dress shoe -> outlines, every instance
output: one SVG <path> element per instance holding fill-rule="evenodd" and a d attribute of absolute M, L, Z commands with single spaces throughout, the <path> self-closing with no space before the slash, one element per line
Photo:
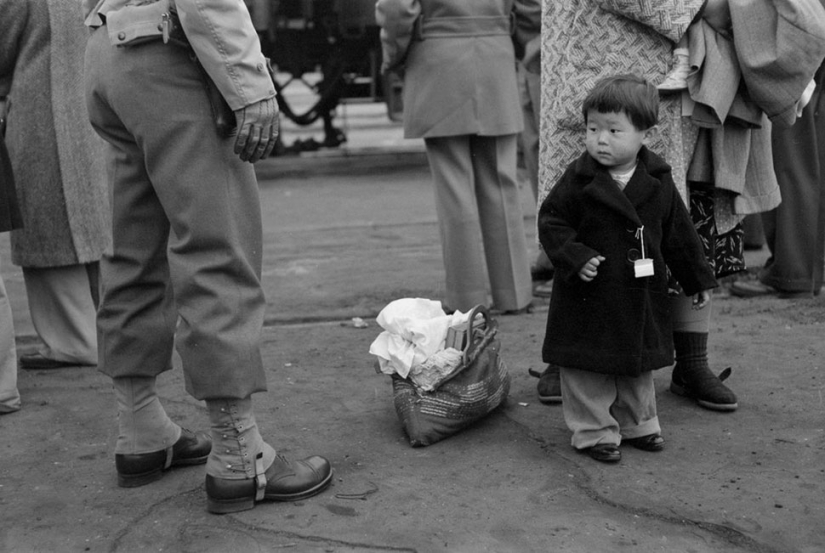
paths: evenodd
<path fill-rule="evenodd" d="M 615 463 L 621 461 L 621 453 L 618 447 L 613 444 L 600 443 L 584 450 L 595 460 L 604 463 Z"/>
<path fill-rule="evenodd" d="M 541 403 L 548 404 L 558 404 L 562 403 L 562 398 L 559 369 L 548 365 L 544 372 L 540 373 L 532 369 L 528 369 L 528 373 L 532 376 L 539 378 L 537 385 L 538 398 Z"/>
<path fill-rule="evenodd" d="M 821 290 L 813 291 L 784 291 L 765 284 L 758 280 L 756 281 L 736 281 L 732 283 L 729 290 L 731 295 L 738 297 L 749 298 L 755 297 L 774 296 L 783 299 L 798 299 L 811 298 L 818 295 Z"/>
<path fill-rule="evenodd" d="M 29 370 L 44 369 L 55 369 L 80 366 L 92 366 L 87 364 L 65 361 L 48 358 L 38 352 L 31 354 L 27 354 L 21 355 L 19 360 L 21 368 Z"/>
<path fill-rule="evenodd" d="M 506 316 L 529 314 L 533 313 L 535 309 L 533 302 L 532 301 L 525 306 L 520 308 L 507 310 L 501 310 L 493 309 L 494 312 Z"/>
<path fill-rule="evenodd" d="M 3 404 L 0 404 L 0 415 L 3 415 L 12 413 L 16 412 L 20 410 L 20 406 L 14 406 L 14 407 Z"/>
<path fill-rule="evenodd" d="M 207 508 L 210 513 L 223 514 L 252 509 L 257 501 L 295 501 L 313 496 L 321 492 L 330 484 L 332 477 L 332 469 L 330 464 L 324 457 L 312 456 L 302 460 L 291 461 L 278 454 L 270 467 L 263 473 L 259 473 L 255 478 L 239 479 L 218 478 L 207 474 L 206 479 Z"/>
<path fill-rule="evenodd" d="M 161 478 L 163 472 L 173 467 L 205 464 L 212 447 L 211 437 L 205 432 L 194 433 L 182 427 L 180 437 L 174 445 L 163 450 L 140 454 L 116 454 L 115 459 L 118 476 L 118 483 L 120 487 L 131 488 L 146 485 Z"/>
<path fill-rule="evenodd" d="M 665 441 L 663 437 L 659 434 L 649 434 L 649 435 L 633 438 L 627 438 L 622 440 L 622 444 L 626 444 L 643 451 L 652 452 L 658 452 L 663 450 Z"/>

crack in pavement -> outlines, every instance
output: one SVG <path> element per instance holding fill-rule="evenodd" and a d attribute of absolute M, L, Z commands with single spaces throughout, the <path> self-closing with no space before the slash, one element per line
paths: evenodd
<path fill-rule="evenodd" d="M 203 514 L 200 520 L 182 524 L 174 532 L 170 531 L 168 535 L 175 535 L 180 542 L 185 543 L 194 541 L 192 531 L 196 533 L 201 529 L 213 532 L 235 533 L 247 536 L 256 543 L 261 543 L 259 537 L 263 535 L 282 539 L 372 551 L 381 551 L 403 553 L 419 553 L 415 548 L 384 545 L 342 540 L 318 535 L 308 535 L 256 526 L 231 515 L 224 515 L 218 520 L 231 522 L 231 524 L 208 524 L 204 521 L 218 516 Z M 194 501 L 188 497 L 203 494 L 203 485 L 166 497 L 152 504 L 139 514 L 127 522 L 125 527 L 116 533 L 109 548 L 109 553 L 117 553 L 122 550 L 131 550 L 126 545 L 129 536 L 136 532 L 144 536 L 139 530 L 145 521 L 150 520 L 166 507 L 179 500 L 191 505 Z M 286 544 L 277 546 L 264 545 L 262 549 L 293 547 L 293 545 Z"/>
<path fill-rule="evenodd" d="M 254 526 L 239 520 L 231 515 L 228 518 L 235 520 L 239 525 L 248 529 L 252 532 L 263 533 L 269 535 L 298 539 L 310 542 L 364 549 L 376 551 L 383 551 L 407 553 L 418 553 L 417 549 L 413 548 L 371 544 L 341 540 L 326 537 L 317 535 L 304 535 L 292 532 L 275 530 Z"/>
<path fill-rule="evenodd" d="M 574 486 L 578 489 L 589 499 L 597 503 L 617 510 L 623 513 L 646 518 L 646 519 L 678 526 L 697 528 L 712 535 L 729 544 L 756 553 L 789 553 L 758 541 L 727 525 L 692 519 L 687 517 L 667 515 L 652 509 L 630 505 L 609 499 L 601 494 L 591 485 L 593 479 L 584 466 L 562 453 L 556 451 L 555 447 L 540 436 L 536 435 L 528 426 L 504 413 L 504 417 L 521 429 L 527 438 L 536 442 L 544 452 L 563 461 L 571 472 L 577 473 L 577 477 L 571 479 Z"/>

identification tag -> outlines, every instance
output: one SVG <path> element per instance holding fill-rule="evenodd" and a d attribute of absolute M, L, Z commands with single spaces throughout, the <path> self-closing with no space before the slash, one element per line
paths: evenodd
<path fill-rule="evenodd" d="M 654 272 L 653 260 L 648 258 L 646 259 L 639 259 L 634 262 L 634 269 L 635 277 L 638 278 L 653 276 Z"/>
<path fill-rule="evenodd" d="M 654 270 L 653 259 L 645 258 L 645 249 L 643 232 L 644 226 L 641 226 L 637 231 L 636 235 L 641 244 L 641 258 L 634 261 L 634 270 L 635 278 L 642 278 L 652 276 L 654 275 Z"/>

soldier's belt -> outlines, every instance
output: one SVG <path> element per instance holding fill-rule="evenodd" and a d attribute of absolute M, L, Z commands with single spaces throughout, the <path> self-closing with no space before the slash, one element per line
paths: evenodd
<path fill-rule="evenodd" d="M 484 16 L 427 18 L 419 17 L 416 21 L 413 36 L 415 40 L 423 40 L 435 38 L 445 38 L 491 36 L 508 36 L 513 34 L 515 27 L 515 18 L 511 16 Z"/>

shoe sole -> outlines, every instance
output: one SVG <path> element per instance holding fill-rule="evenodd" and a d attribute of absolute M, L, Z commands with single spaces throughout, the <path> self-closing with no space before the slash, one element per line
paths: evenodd
<path fill-rule="evenodd" d="M 77 368 L 93 366 L 79 363 L 63 362 L 58 361 L 48 362 L 24 362 L 22 360 L 19 364 L 22 369 L 27 370 L 54 370 L 68 368 Z"/>
<path fill-rule="evenodd" d="M 562 402 L 562 396 L 545 396 L 539 395 L 538 398 L 541 403 L 550 405 L 561 404 Z"/>
<path fill-rule="evenodd" d="M 135 474 L 128 474 L 118 473 L 118 486 L 124 488 L 134 488 L 143 486 L 154 482 L 160 479 L 166 471 L 161 467 L 143 473 Z M 181 467 L 199 465 L 205 464 L 208 458 L 208 454 L 204 456 L 194 458 L 174 460 L 168 470 L 177 467 Z"/>
<path fill-rule="evenodd" d="M 687 392 L 684 387 L 671 382 L 670 387 L 670 391 L 675 394 L 690 399 L 694 399 L 697 403 L 699 405 L 707 409 L 722 412 L 730 412 L 735 411 L 738 407 L 738 403 L 728 404 L 719 404 L 710 402 L 696 398 Z"/>
<path fill-rule="evenodd" d="M 143 486 L 154 482 L 162 478 L 163 474 L 163 470 L 160 468 L 143 473 L 137 474 L 124 474 L 118 473 L 117 480 L 118 486 L 122 488 L 134 488 Z"/>
<path fill-rule="evenodd" d="M 730 288 L 729 291 L 731 296 L 742 298 L 774 297 L 778 297 L 779 294 L 774 292 L 750 292 L 739 290 L 735 290 L 734 288 Z"/>
<path fill-rule="evenodd" d="M 247 497 L 231 500 L 220 500 L 207 497 L 207 511 L 213 514 L 227 514 L 254 509 L 256 502 L 254 497 Z M 317 495 L 328 487 L 332 480 L 333 474 L 330 470 L 330 474 L 321 482 L 312 488 L 296 494 L 265 494 L 263 501 L 289 502 L 308 498 Z"/>

